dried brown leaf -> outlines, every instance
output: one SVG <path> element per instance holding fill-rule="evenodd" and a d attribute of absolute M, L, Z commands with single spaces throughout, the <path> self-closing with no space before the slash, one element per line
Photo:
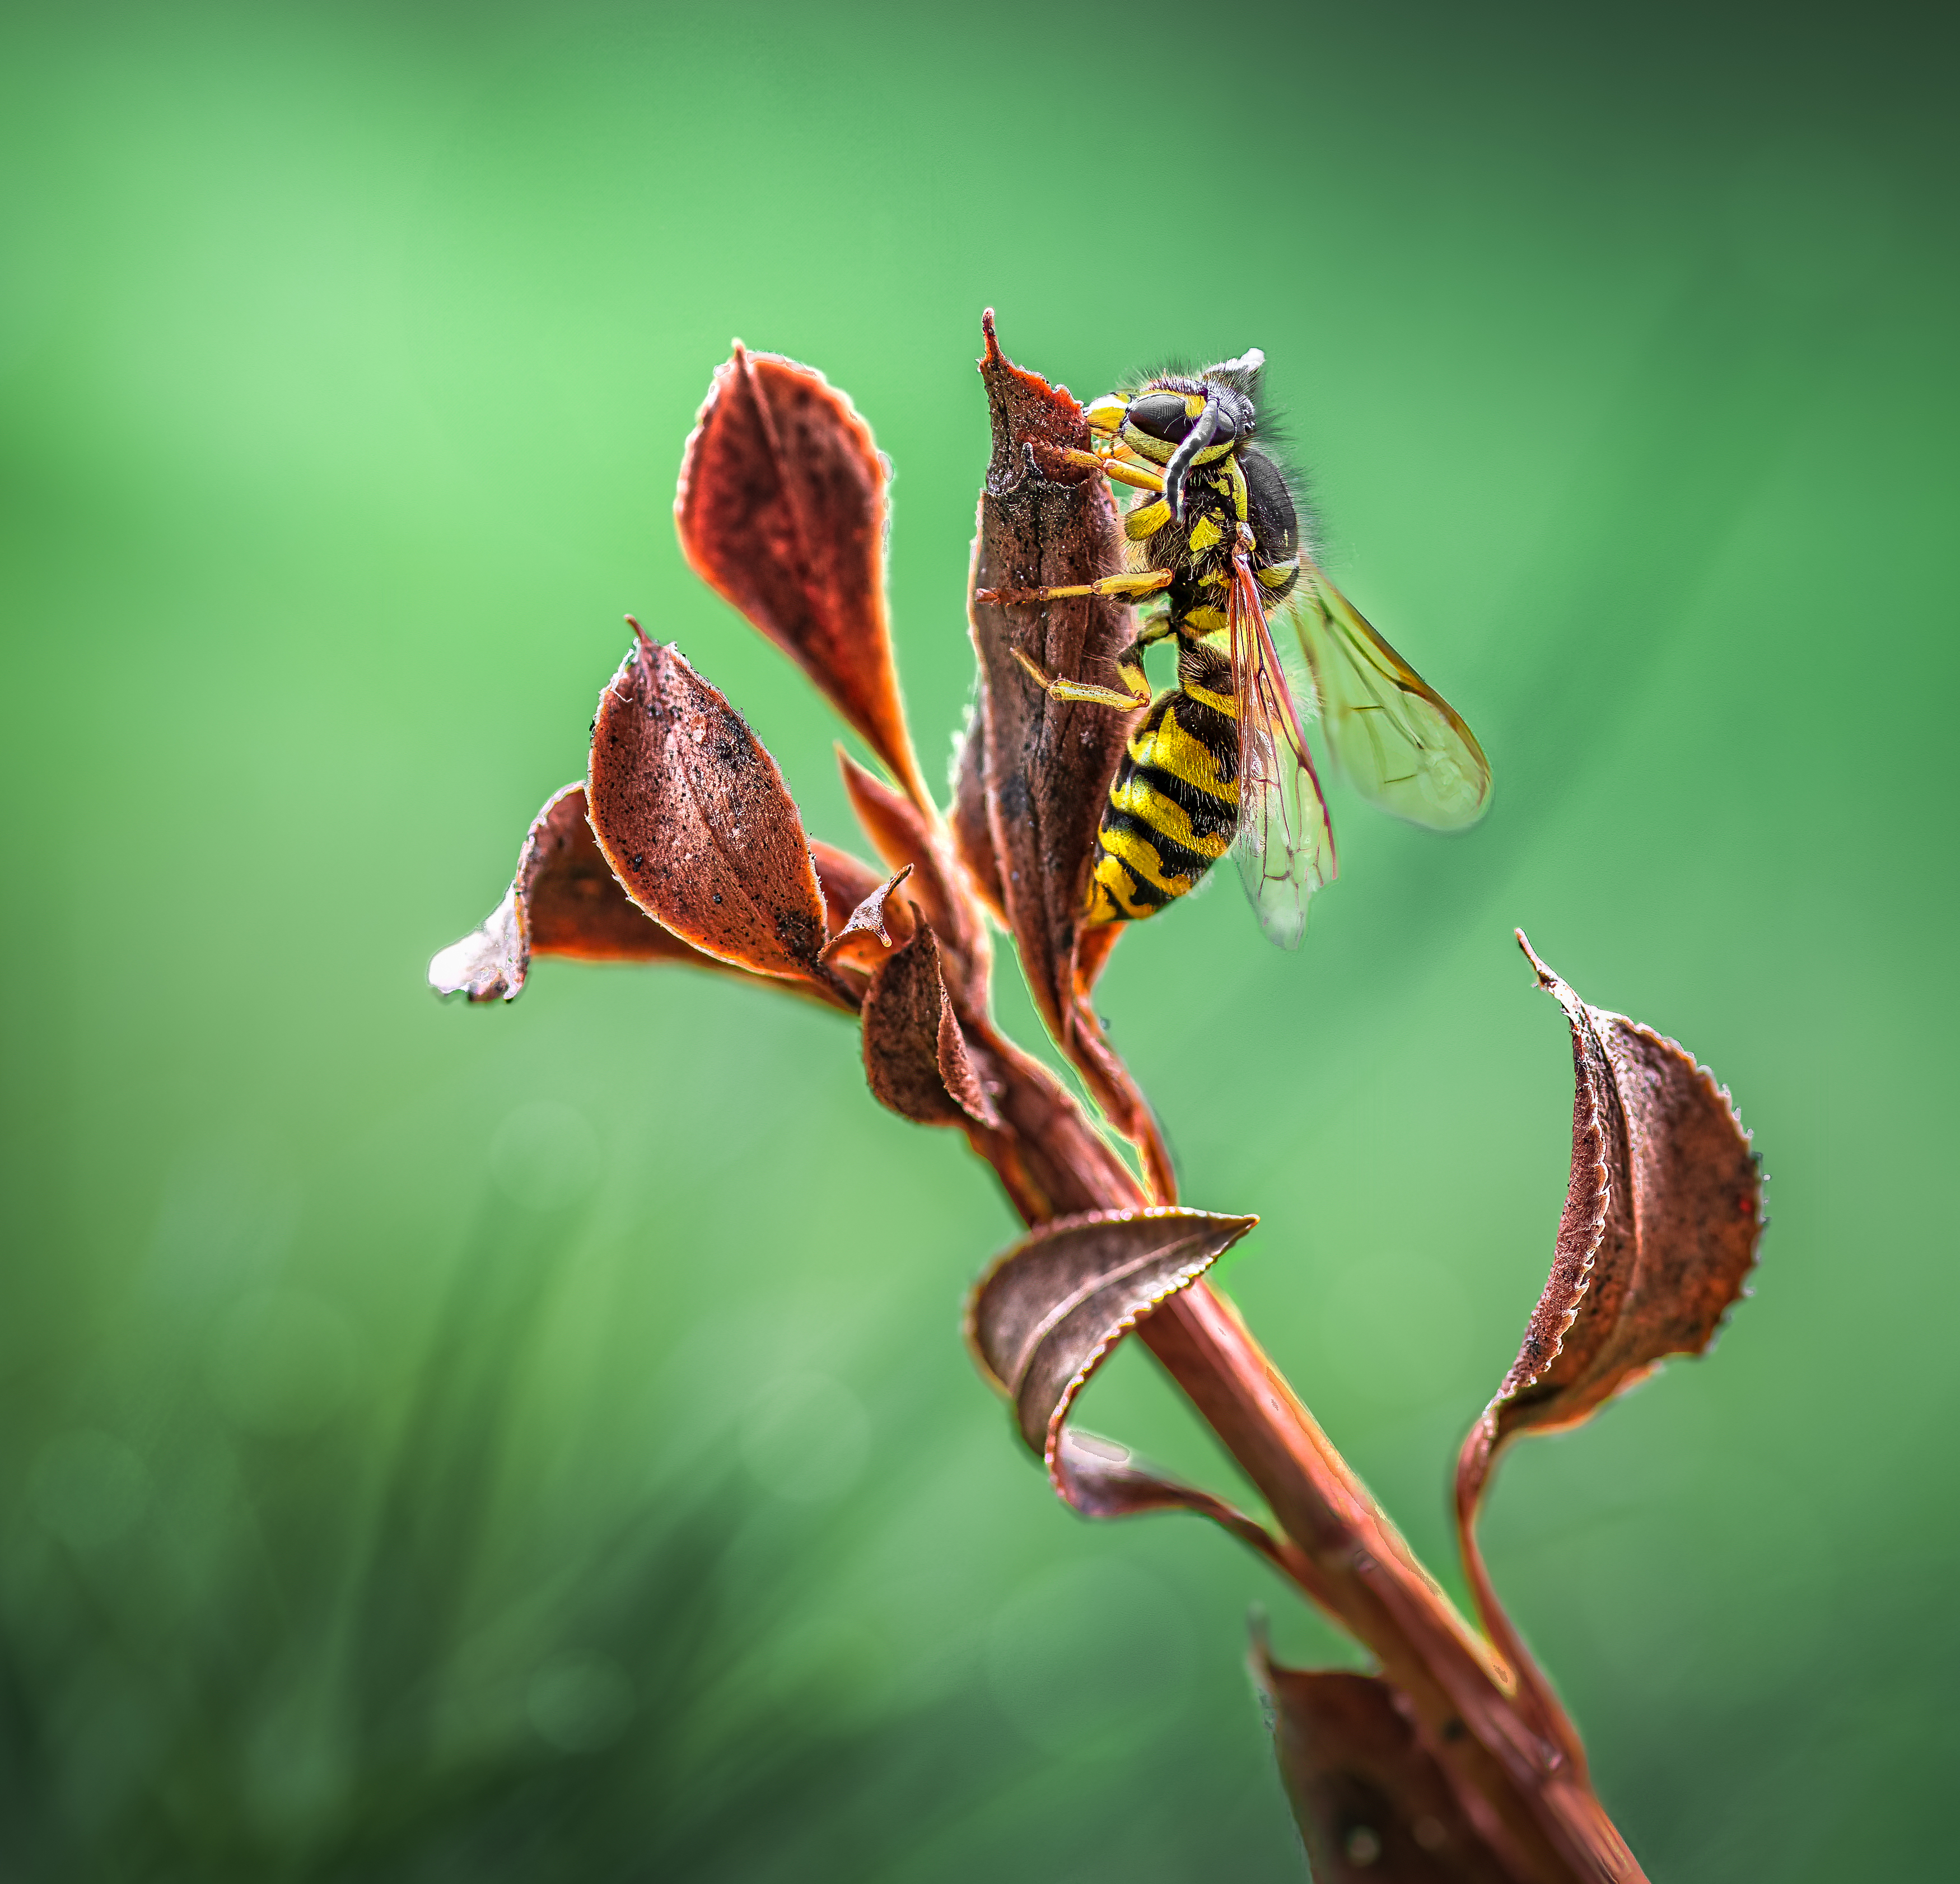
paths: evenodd
<path fill-rule="evenodd" d="M 1129 609 L 1114 597 L 1090 597 L 1010 606 L 971 600 L 970 623 L 980 668 L 990 830 L 1007 918 L 1043 1017 L 1058 1040 L 1067 1042 L 1075 991 L 1075 955 L 1101 813 L 1134 717 L 1098 705 L 1052 699 L 1014 659 L 1017 648 L 1050 673 L 1116 689 L 1115 659 L 1134 636 Z M 970 594 L 1078 584 L 1123 567 L 1121 528 L 1115 507 L 1100 473 L 1063 461 L 1061 452 L 1087 450 L 1091 438 L 1083 411 L 1067 391 L 1008 361 L 998 345 L 991 310 L 983 320 L 985 353 L 978 367 L 988 398 L 994 444 L 981 502 Z"/>
<path fill-rule="evenodd" d="M 843 781 L 858 821 L 886 864 L 915 871 L 911 889 L 934 931 L 948 987 L 956 1003 L 966 1013 L 985 1011 L 991 964 L 991 943 L 947 835 L 935 819 L 930 818 L 905 795 L 882 781 L 840 749 L 838 756 Z"/>
<path fill-rule="evenodd" d="M 628 897 L 599 850 L 587 818 L 585 787 L 577 782 L 553 794 L 534 820 L 521 848 L 516 875 L 498 908 L 472 934 L 438 953 L 431 962 L 428 978 L 439 994 L 463 993 L 472 1003 L 514 1000 L 523 988 L 533 954 L 554 953 L 592 960 L 675 960 L 718 967 L 727 966 L 703 955 L 654 921 Z"/>
<path fill-rule="evenodd" d="M 1344 1670 L 1306 1671 L 1284 1668 L 1271 1662 L 1262 1642 L 1255 1645 L 1255 1676 L 1270 1700 L 1281 1774 L 1308 1853 L 1316 1884 L 1512 1884 L 1535 1874 L 1503 1855 L 1512 1842 L 1473 1791 L 1466 1809 L 1435 1755 L 1424 1745 L 1414 1714 L 1390 1684 L 1378 1676 Z"/>
<path fill-rule="evenodd" d="M 1571 1427 L 1647 1376 L 1668 1356 L 1705 1352 L 1754 1265 L 1761 1225 L 1761 1170 L 1726 1091 L 1682 1047 L 1625 1017 L 1590 1007 L 1535 956 L 1521 931 L 1517 937 L 1542 986 L 1561 1002 L 1571 1030 L 1576 1079 L 1570 1176 L 1550 1275 L 1513 1367 L 1465 1441 L 1459 1459 L 1456 1494 L 1460 1545 L 1487 1628 L 1518 1666 L 1522 1689 L 1540 1720 L 1583 1771 L 1579 1738 L 1497 1600 L 1475 1538 L 1475 1520 L 1498 1452 L 1518 1433 Z"/>
<path fill-rule="evenodd" d="M 1113 689 L 1121 685 L 1115 661 L 1134 636 L 1129 609 L 1112 597 L 1080 597 L 1011 606 L 979 599 L 982 594 L 1080 584 L 1122 567 L 1122 536 L 1115 508 L 1100 471 L 1068 457 L 1087 450 L 1090 437 L 1083 412 L 1066 390 L 1009 361 L 999 349 L 990 310 L 982 321 L 985 351 L 978 366 L 989 402 L 994 447 L 982 498 L 969 593 L 969 618 L 981 673 L 984 784 L 994 867 L 1009 926 L 1042 1017 L 1118 1131 L 1140 1145 L 1153 1189 L 1166 1201 L 1176 1194 L 1169 1160 L 1144 1100 L 1101 1036 L 1085 998 L 1114 938 L 1079 952 L 1089 879 L 1102 812 L 1135 714 L 1050 697 L 1019 663 L 1017 650 L 1049 673 Z M 964 845 L 978 874 L 986 866 L 971 835 Z"/>
<path fill-rule="evenodd" d="M 1518 938 L 1544 987 L 1561 1002 L 1571 1030 L 1576 1077 L 1571 1173 L 1551 1271 L 1516 1361 L 1465 1446 L 1459 1495 L 1475 1504 L 1495 1450 L 1516 1432 L 1570 1427 L 1650 1373 L 1666 1357 L 1704 1352 L 1753 1268 L 1761 1225 L 1760 1168 L 1727 1093 L 1684 1048 L 1625 1017 L 1592 1007 L 1533 954 L 1522 933 Z"/>
<path fill-rule="evenodd" d="M 835 993 L 759 975 L 694 947 L 660 925 L 632 900 L 604 858 L 588 822 L 585 785 L 581 781 L 555 793 L 533 822 L 521 849 L 517 874 L 502 902 L 476 931 L 436 955 L 430 964 L 429 980 L 440 994 L 463 993 L 472 1002 L 514 1000 L 523 987 L 533 958 L 542 954 L 593 961 L 664 961 L 723 972 L 835 1002 Z M 836 909 L 838 924 L 879 879 L 871 866 L 835 848 L 816 842 L 811 848 L 827 906 Z"/>
<path fill-rule="evenodd" d="M 991 913 L 1004 928 L 1007 923 L 1000 865 L 990 823 L 986 774 L 987 730 L 984 698 L 976 702 L 971 719 L 960 742 L 954 778 L 954 798 L 950 823 L 956 851 L 970 878 Z"/>
<path fill-rule="evenodd" d="M 1189 1287 L 1258 1220 L 1172 1208 L 1095 1211 L 1044 1224 L 999 1258 L 972 1290 L 966 1313 L 969 1345 L 989 1380 L 1011 1402 L 1021 1439 L 1045 1461 L 1058 1494 L 1084 1514 L 1108 1517 L 1162 1508 L 1186 1508 L 1215 1520 L 1271 1558 L 1284 1551 L 1258 1524 L 1208 1494 L 1157 1476 L 1135 1465 L 1126 1449 L 1066 1427 L 1071 1404 L 1119 1339 L 1172 1297 Z"/>
<path fill-rule="evenodd" d="M 697 572 L 795 660 L 922 807 L 931 802 L 920 780 L 899 693 L 887 619 L 884 563 L 889 470 L 867 426 L 846 396 L 813 369 L 776 355 L 749 352 L 739 342 L 715 378 L 686 448 L 675 511 L 682 550 Z"/>
<path fill-rule="evenodd" d="M 936 939 L 930 924 L 921 920 L 909 941 L 887 956 L 873 971 L 862 1009 L 863 1047 L 867 1080 L 875 1096 L 891 1109 L 916 1122 L 934 1125 L 997 1126 L 994 1104 L 975 1071 L 942 975 Z"/>
<path fill-rule="evenodd" d="M 848 924 L 864 902 L 890 886 L 884 872 L 868 862 L 819 839 L 812 839 L 809 848 L 825 903 L 827 932 L 834 936 Z"/>
<path fill-rule="evenodd" d="M 588 787 L 593 825 L 607 861 L 634 900 L 669 929 L 705 952 L 764 974 L 828 980 L 818 959 L 826 939 L 826 912 L 800 819 L 773 759 L 724 697 L 692 669 L 676 649 L 639 638 L 601 696 L 594 728 Z"/>
<path fill-rule="evenodd" d="M 846 914 L 841 923 L 832 921 L 830 937 L 821 953 L 826 964 L 853 963 L 868 969 L 875 966 L 897 943 L 908 939 L 913 927 L 908 904 L 902 899 L 893 900 L 894 893 L 912 872 L 908 864 L 871 889 Z"/>

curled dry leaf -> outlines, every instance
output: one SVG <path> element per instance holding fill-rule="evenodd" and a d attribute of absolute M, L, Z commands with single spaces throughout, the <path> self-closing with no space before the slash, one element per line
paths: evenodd
<path fill-rule="evenodd" d="M 1134 717 L 1100 705 L 1052 699 L 1014 660 L 1018 648 L 1050 673 L 1112 688 L 1120 686 L 1114 662 L 1134 635 L 1128 607 L 1112 597 L 1090 597 L 1010 606 L 973 600 L 969 616 L 982 675 L 984 777 L 995 866 L 1007 920 L 1044 1020 L 1065 1045 L 1075 989 L 1076 949 L 1101 813 Z M 974 593 L 1078 584 L 1122 568 L 1122 534 L 1115 507 L 1100 473 L 1068 463 L 1060 453 L 1087 450 L 1091 437 L 1081 409 L 1066 390 L 1009 361 L 998 347 L 991 310 L 983 320 L 985 352 L 979 368 L 988 399 L 994 443 L 980 506 L 972 587 Z"/>
<path fill-rule="evenodd" d="M 634 900 L 666 927 L 703 951 L 759 972 L 827 981 L 818 958 L 826 939 L 826 912 L 800 819 L 773 759 L 723 696 L 694 671 L 675 648 L 650 642 L 642 634 L 600 698 L 593 738 L 588 788 L 593 826 L 607 861 Z"/>
<path fill-rule="evenodd" d="M 1125 1449 L 1066 1427 L 1070 1406 L 1118 1340 L 1163 1303 L 1192 1285 L 1258 1220 L 1176 1208 L 1095 1211 L 1044 1224 L 1003 1255 L 984 1275 L 969 1296 L 966 1322 L 969 1345 L 988 1379 L 1010 1402 L 1021 1439 L 1044 1460 L 1058 1494 L 1084 1514 L 1107 1517 L 1172 1507 L 1213 1518 L 1271 1558 L 1284 1550 L 1258 1524 L 1208 1494 L 1160 1478 L 1136 1466 Z"/>
<path fill-rule="evenodd" d="M 1646 1376 L 1669 1355 L 1701 1354 L 1708 1347 L 1754 1265 L 1761 1224 L 1760 1169 L 1726 1091 L 1681 1046 L 1625 1017 L 1592 1007 L 1534 955 L 1522 933 L 1518 937 L 1543 987 L 1560 1001 L 1571 1029 L 1576 1077 L 1571 1172 L 1552 1269 L 1516 1360 L 1466 1445 L 1459 1490 L 1474 1506 L 1496 1449 L 1518 1431 L 1570 1427 Z"/>
<path fill-rule="evenodd" d="M 905 795 L 887 784 L 840 749 L 838 757 L 843 782 L 860 823 L 886 864 L 916 871 L 912 888 L 934 929 L 949 990 L 962 1010 L 973 1014 L 985 1010 L 991 947 L 985 926 L 962 880 L 963 873 L 943 830 Z"/>
<path fill-rule="evenodd" d="M 523 844 L 515 876 L 503 900 L 477 931 L 435 955 L 428 970 L 430 983 L 440 994 L 463 993 L 470 1002 L 514 1000 L 523 985 L 533 954 L 549 953 L 593 960 L 672 960 L 720 968 L 728 966 L 697 950 L 654 921 L 628 898 L 600 851 L 587 820 L 585 785 L 576 782 L 554 794 L 534 820 Z"/>
<path fill-rule="evenodd" d="M 1104 1043 L 1086 998 L 1113 944 L 1113 934 L 1080 948 L 1089 877 L 1102 811 L 1135 714 L 1052 698 L 1019 664 L 1017 651 L 1052 675 L 1118 688 L 1115 660 L 1134 636 L 1129 609 L 1115 597 L 1088 596 L 1010 606 L 981 599 L 982 594 L 1080 584 L 1122 568 L 1122 534 L 1115 508 L 1099 469 L 1071 458 L 1088 450 L 1090 434 L 1082 409 L 1066 390 L 1010 362 L 1000 352 L 990 310 L 982 320 L 985 352 L 978 366 L 989 401 L 994 446 L 981 501 L 969 595 L 972 632 L 980 665 L 982 753 L 965 754 L 956 800 L 982 791 L 987 802 L 993 873 L 1032 991 L 1044 1020 L 1118 1131 L 1138 1144 L 1154 1192 L 1166 1202 L 1176 1195 L 1170 1160 L 1147 1106 L 1120 1060 Z M 968 813 L 961 847 L 976 878 L 988 881 L 988 865 Z"/>
<path fill-rule="evenodd" d="M 478 930 L 434 957 L 428 977 L 438 994 L 463 993 L 471 1002 L 513 1000 L 523 988 L 533 957 L 543 954 L 592 961 L 664 961 L 723 972 L 815 996 L 819 991 L 750 972 L 692 947 L 654 920 L 629 897 L 601 853 L 587 818 L 586 788 L 581 781 L 555 793 L 534 821 L 522 846 L 516 876 L 501 902 Z M 842 924 L 880 881 L 871 866 L 841 850 L 819 842 L 811 848 L 833 927 Z M 826 989 L 821 998 L 834 1001 L 834 991 Z"/>
<path fill-rule="evenodd" d="M 682 547 L 694 570 L 799 663 L 922 808 L 931 802 L 919 777 L 901 702 L 887 620 L 884 562 L 889 469 L 864 421 L 819 371 L 775 355 L 750 353 L 739 343 L 716 377 L 685 450 L 675 512 Z"/>
<path fill-rule="evenodd" d="M 1381 1676 L 1345 1670 L 1300 1671 L 1274 1664 L 1261 1641 L 1252 1654 L 1255 1676 L 1269 1700 L 1281 1774 L 1308 1853 L 1316 1884 L 1510 1884 L 1532 1873 L 1500 1854 L 1511 1845 L 1501 1828 L 1472 1792 L 1468 1810 L 1433 1753 L 1425 1746 L 1412 1712 Z"/>
<path fill-rule="evenodd" d="M 975 1071 L 943 978 L 936 938 L 929 924 L 921 919 L 908 942 L 886 956 L 873 971 L 863 1006 L 863 1049 L 868 1082 L 874 1095 L 891 1109 L 916 1122 L 934 1125 L 998 1125 L 993 1101 Z"/>
<path fill-rule="evenodd" d="M 1560 1001 L 1571 1030 L 1576 1079 L 1570 1176 L 1551 1273 L 1513 1367 L 1466 1440 L 1459 1460 L 1456 1495 L 1461 1544 L 1488 1628 L 1520 1665 L 1521 1678 L 1567 1750 L 1580 1760 L 1577 1739 L 1497 1604 L 1475 1542 L 1474 1520 L 1498 1451 L 1517 1433 L 1573 1426 L 1653 1371 L 1666 1357 L 1704 1352 L 1754 1265 L 1761 1225 L 1761 1170 L 1726 1090 L 1681 1046 L 1625 1017 L 1590 1007 L 1535 956 L 1521 931 L 1517 937 L 1543 987 Z"/>
<path fill-rule="evenodd" d="M 809 851 L 816 870 L 826 909 L 827 931 L 834 936 L 849 923 L 868 900 L 889 892 L 895 879 L 887 878 L 872 864 L 823 841 L 813 839 Z"/>
<path fill-rule="evenodd" d="M 990 912 L 1004 928 L 1007 924 L 1001 874 L 990 823 L 986 774 L 987 728 L 984 697 L 976 701 L 969 721 L 959 740 L 953 774 L 954 797 L 950 819 L 953 839 L 960 860 Z"/>
<path fill-rule="evenodd" d="M 871 889 L 852 907 L 841 922 L 832 920 L 830 937 L 821 953 L 821 959 L 829 965 L 847 960 L 869 968 L 875 966 L 894 945 L 894 928 L 901 940 L 909 937 L 912 925 L 908 905 L 903 900 L 892 901 L 894 893 L 912 872 L 908 864 Z"/>

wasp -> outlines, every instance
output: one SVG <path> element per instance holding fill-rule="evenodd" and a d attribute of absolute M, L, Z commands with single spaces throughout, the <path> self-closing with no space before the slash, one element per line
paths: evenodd
<path fill-rule="evenodd" d="M 1144 712 L 1128 741 L 1102 816 L 1086 920 L 1093 924 L 1145 919 L 1189 891 L 1231 849 L 1266 934 L 1283 948 L 1299 946 L 1309 897 L 1336 874 L 1332 831 L 1299 709 L 1272 638 L 1271 619 L 1284 615 L 1296 630 L 1329 754 L 1366 798 L 1395 815 L 1437 830 L 1463 829 L 1482 815 L 1491 788 L 1488 762 L 1465 721 L 1386 642 L 1327 578 L 1304 541 L 1293 482 L 1256 433 L 1263 354 L 1255 349 L 1194 374 L 1163 374 L 1086 408 L 1093 449 L 1068 455 L 1138 493 L 1124 516 L 1131 568 L 1077 585 L 988 592 L 980 599 L 1013 604 L 1085 595 L 1114 596 L 1152 609 L 1117 663 L 1121 690 L 1048 675 L 1019 649 L 1015 657 L 1051 697 Z M 1177 684 L 1152 697 L 1143 661 L 1147 648 L 1166 639 L 1177 644 Z"/>

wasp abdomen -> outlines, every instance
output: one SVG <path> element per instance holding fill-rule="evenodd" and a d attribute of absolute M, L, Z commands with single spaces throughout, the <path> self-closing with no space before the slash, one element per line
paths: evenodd
<path fill-rule="evenodd" d="M 1231 844 L 1238 815 L 1238 727 L 1230 694 L 1189 684 L 1159 695 L 1131 737 L 1101 819 L 1088 920 L 1092 923 L 1144 918 L 1192 889 Z"/>

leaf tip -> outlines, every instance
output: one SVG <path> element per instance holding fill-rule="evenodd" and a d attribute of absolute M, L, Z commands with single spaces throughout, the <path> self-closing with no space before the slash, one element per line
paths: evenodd
<path fill-rule="evenodd" d="M 1554 988 L 1559 983 L 1561 979 L 1535 952 L 1526 933 L 1521 928 L 1513 931 L 1515 938 L 1523 953 L 1533 968 L 1540 986 L 1548 990 Z"/>
<path fill-rule="evenodd" d="M 475 931 L 439 951 L 431 959 L 427 972 L 428 985 L 441 998 L 463 995 L 471 1004 L 514 1001 L 526 980 L 529 956 L 517 884 L 514 884 L 498 906 Z"/>

